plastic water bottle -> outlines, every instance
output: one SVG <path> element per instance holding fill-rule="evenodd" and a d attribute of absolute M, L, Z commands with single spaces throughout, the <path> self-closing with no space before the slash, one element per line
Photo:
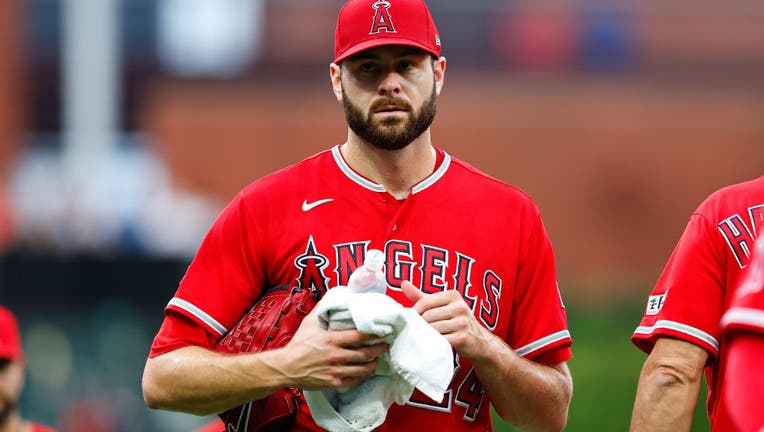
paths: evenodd
<path fill-rule="evenodd" d="M 350 276 L 348 282 L 348 286 L 352 292 L 363 293 L 375 292 L 384 294 L 386 291 L 386 282 L 384 273 L 382 270 L 385 258 L 384 253 L 379 250 L 373 249 L 369 249 L 366 254 L 363 265 L 355 270 Z"/>

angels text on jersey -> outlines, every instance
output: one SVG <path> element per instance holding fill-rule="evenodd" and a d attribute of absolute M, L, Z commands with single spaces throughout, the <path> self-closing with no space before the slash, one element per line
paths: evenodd
<path fill-rule="evenodd" d="M 417 281 L 411 280 L 417 262 L 413 260 L 413 246 L 411 242 L 398 240 L 389 240 L 383 251 L 386 257 L 385 272 L 388 288 L 400 291 L 402 281 L 411 281 L 427 294 L 447 290 L 450 281 L 474 313 L 478 306 L 477 319 L 490 330 L 494 330 L 498 322 L 502 280 L 493 270 L 486 270 L 482 276 L 483 300 L 478 303 L 478 296 L 470 294 L 474 288 L 470 282 L 475 259 L 457 252 L 449 254 L 449 250 L 422 244 L 421 263 L 418 268 L 422 277 Z M 302 286 L 326 291 L 330 278 L 326 272 L 334 271 L 339 285 L 346 285 L 352 271 L 362 264 L 369 241 L 333 245 L 336 265 L 333 269 L 328 268 L 330 259 L 318 251 L 311 235 L 303 253 L 294 262 L 300 271 L 297 283 Z M 482 384 L 471 367 L 466 370 L 459 365 L 458 356 L 454 353 L 455 369 L 451 384 L 442 401 L 437 403 L 416 391 L 408 404 L 422 408 L 450 413 L 456 404 L 464 409 L 463 420 L 474 421 L 483 402 L 485 392 Z M 450 255 L 455 257 L 456 263 L 451 267 L 448 260 Z"/>
<path fill-rule="evenodd" d="M 492 270 L 486 270 L 481 278 L 482 282 L 483 299 L 478 306 L 478 296 L 472 294 L 472 271 L 475 259 L 458 252 L 449 253 L 447 249 L 421 244 L 421 265 L 413 259 L 413 244 L 409 241 L 389 240 L 383 249 L 386 259 L 384 268 L 388 288 L 400 291 L 403 281 L 411 281 L 425 293 L 434 293 L 447 290 L 450 282 L 454 290 L 458 291 L 473 312 L 479 307 L 477 317 L 484 326 L 490 330 L 494 330 L 498 322 L 499 314 L 498 302 L 502 288 L 502 279 Z M 332 269 L 328 268 L 331 261 L 327 256 L 318 251 L 312 235 L 308 240 L 304 253 L 297 257 L 294 262 L 300 273 L 295 283 L 301 287 L 325 291 L 330 288 L 329 284 L 331 279 L 327 272 L 334 272 L 338 285 L 346 285 L 352 271 L 361 266 L 369 243 L 365 241 L 333 245 L 336 267 Z M 416 265 L 422 277 L 418 281 L 412 280 Z M 453 266 L 449 265 L 449 256 L 454 256 L 456 261 Z"/>

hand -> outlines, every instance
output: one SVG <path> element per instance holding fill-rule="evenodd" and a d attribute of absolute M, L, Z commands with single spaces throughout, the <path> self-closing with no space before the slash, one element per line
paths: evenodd
<path fill-rule="evenodd" d="M 448 290 L 432 294 L 425 294 L 417 287 L 405 280 L 402 285 L 402 289 L 405 296 L 414 303 L 413 309 L 418 313 L 440 333 L 444 335 L 456 352 L 463 358 L 472 359 L 483 352 L 485 346 L 493 336 L 490 332 L 478 323 L 470 309 L 456 290 Z"/>
<path fill-rule="evenodd" d="M 355 330 L 345 330 L 329 331 L 321 328 L 315 310 L 306 316 L 290 342 L 282 349 L 281 364 L 271 365 L 282 373 L 293 384 L 289 386 L 310 390 L 330 388 L 350 387 L 359 384 L 375 370 L 378 357 L 388 350 L 388 344 L 384 343 L 365 345 L 369 340 L 378 339 L 378 336 L 365 334 Z"/>

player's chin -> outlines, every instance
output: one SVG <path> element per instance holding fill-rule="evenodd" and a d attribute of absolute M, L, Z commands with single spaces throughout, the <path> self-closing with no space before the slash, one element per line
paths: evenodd
<path fill-rule="evenodd" d="M 408 125 L 408 121 L 397 119 L 389 119 L 377 125 L 376 126 L 377 135 L 388 141 L 399 141 L 406 133 Z"/>
<path fill-rule="evenodd" d="M 373 124 L 380 134 L 399 134 L 405 130 L 408 124 L 408 118 L 401 116 L 393 116 L 389 117 L 380 117 L 374 119 Z"/>

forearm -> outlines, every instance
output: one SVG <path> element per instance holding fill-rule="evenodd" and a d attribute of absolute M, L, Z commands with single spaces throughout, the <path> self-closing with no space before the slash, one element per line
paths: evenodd
<path fill-rule="evenodd" d="M 260 399 L 287 385 L 283 378 L 271 365 L 272 352 L 232 356 L 219 354 L 200 347 L 185 347 L 148 360 L 143 375 L 143 392 L 146 403 L 150 408 L 187 412 L 199 415 L 218 413 L 252 400 Z"/>
<path fill-rule="evenodd" d="M 631 422 L 631 432 L 690 431 L 693 412 L 698 398 L 704 366 L 708 358 L 708 354 L 704 349 L 685 341 L 668 338 L 659 338 L 641 370 Z"/>
<path fill-rule="evenodd" d="M 568 408 L 572 393 L 572 381 L 565 364 L 553 367 L 532 362 L 518 355 L 498 337 L 490 335 L 482 356 L 472 359 L 475 371 L 483 384 L 497 413 L 506 421 L 511 424 L 529 431 L 558 431 L 563 429 L 567 421 Z"/>
<path fill-rule="evenodd" d="M 698 396 L 700 383 L 693 383 L 677 379 L 674 374 L 667 370 L 663 371 L 647 371 L 643 369 L 639 383 L 632 417 L 630 431 L 635 432 L 643 431 L 658 432 L 664 431 L 669 432 L 690 431 L 692 416 Z"/>

